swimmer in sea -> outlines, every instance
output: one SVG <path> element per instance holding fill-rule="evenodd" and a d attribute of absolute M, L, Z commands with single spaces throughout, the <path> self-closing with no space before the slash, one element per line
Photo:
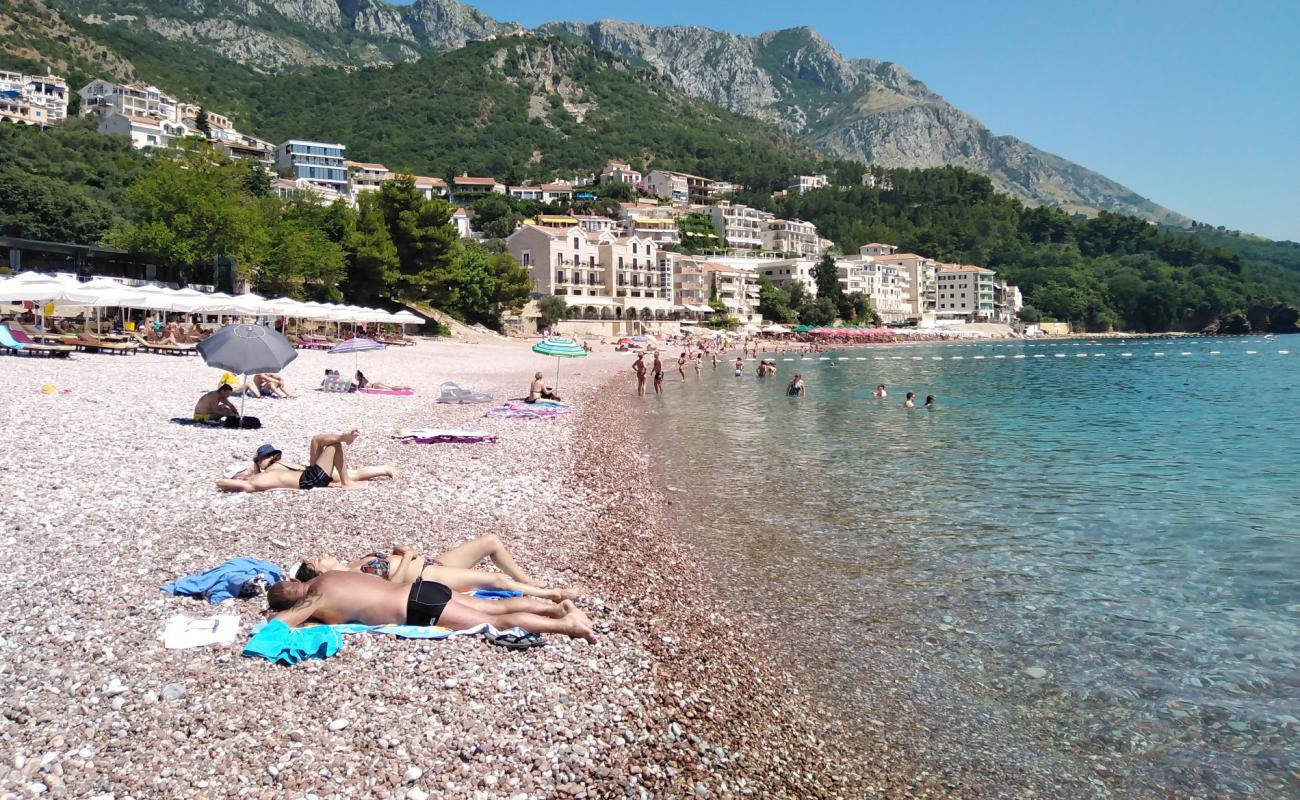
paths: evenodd
<path fill-rule="evenodd" d="M 905 401 L 902 407 L 909 409 L 914 409 L 916 406 L 914 401 L 915 399 L 915 392 L 908 391 L 906 395 Z"/>
<path fill-rule="evenodd" d="M 936 408 L 935 399 L 934 395 L 927 395 L 923 407 L 927 409 L 933 410 Z"/>
<path fill-rule="evenodd" d="M 794 377 L 787 387 L 787 394 L 791 396 L 802 397 L 805 390 L 804 382 L 800 373 L 795 373 Z"/>
<path fill-rule="evenodd" d="M 879 384 L 874 391 L 873 396 L 877 398 L 887 398 L 886 385 L 884 384 Z"/>
<path fill-rule="evenodd" d="M 739 376 L 743 374 L 744 368 L 744 362 L 743 358 L 739 357 L 736 360 L 734 365 L 735 375 Z"/>

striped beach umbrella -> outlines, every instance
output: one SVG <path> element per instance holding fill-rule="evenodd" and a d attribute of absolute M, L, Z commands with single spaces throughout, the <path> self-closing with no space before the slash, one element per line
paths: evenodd
<path fill-rule="evenodd" d="M 358 354 L 364 351 L 385 349 L 385 345 L 372 339 L 361 337 L 341 341 L 326 351 L 330 354 L 345 354 L 349 353 Z M 354 357 L 354 366 L 359 372 L 359 355 Z"/>
<path fill-rule="evenodd" d="M 585 357 L 587 353 L 586 349 L 574 339 L 567 337 L 550 336 L 544 339 L 533 346 L 532 350 L 537 353 L 557 357 L 557 375 L 555 388 L 558 392 L 559 384 L 560 358 L 572 358 Z"/>

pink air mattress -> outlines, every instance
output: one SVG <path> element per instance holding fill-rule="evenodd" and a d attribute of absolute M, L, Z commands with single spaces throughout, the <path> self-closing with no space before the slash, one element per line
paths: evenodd
<path fill-rule="evenodd" d="M 402 388 L 384 389 L 364 388 L 356 390 L 364 394 L 398 396 L 413 396 L 414 390 L 407 387 Z"/>

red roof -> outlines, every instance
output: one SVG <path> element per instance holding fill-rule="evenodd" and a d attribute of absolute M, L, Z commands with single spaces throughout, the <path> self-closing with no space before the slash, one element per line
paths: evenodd
<path fill-rule="evenodd" d="M 496 185 L 499 183 L 493 178 L 474 177 L 462 175 L 454 178 L 452 183 L 459 184 L 482 185 Z"/>

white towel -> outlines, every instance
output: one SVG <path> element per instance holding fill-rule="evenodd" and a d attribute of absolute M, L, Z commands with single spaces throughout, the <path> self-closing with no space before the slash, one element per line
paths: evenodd
<path fill-rule="evenodd" d="M 161 637 L 166 649 L 180 649 L 233 643 L 238 635 L 239 627 L 239 618 L 235 615 L 220 615 L 195 619 L 179 614 L 169 619 Z"/>

